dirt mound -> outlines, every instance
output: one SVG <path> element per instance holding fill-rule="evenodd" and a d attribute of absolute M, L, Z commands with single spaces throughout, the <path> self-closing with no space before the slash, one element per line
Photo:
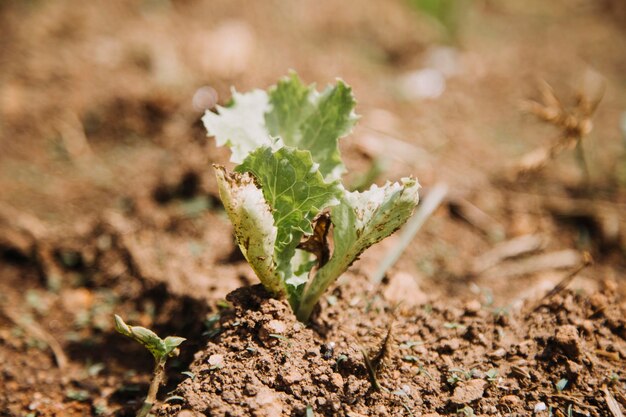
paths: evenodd
<path fill-rule="evenodd" d="M 234 308 L 221 316 L 219 332 L 196 357 L 191 370 L 195 377 L 183 381 L 173 393 L 185 400 L 163 405 L 158 412 L 158 416 L 195 415 L 228 416 L 305 416 L 308 408 L 317 416 L 345 416 L 432 415 L 458 413 L 485 415 L 501 415 L 505 413 L 548 415 L 550 407 L 566 416 L 570 407 L 575 415 L 610 415 L 608 401 L 624 399 L 619 387 L 626 350 L 626 305 L 619 306 L 610 289 L 591 295 L 564 292 L 536 307 L 514 312 L 492 309 L 472 299 L 456 308 L 440 301 L 420 307 L 392 308 L 382 297 L 368 303 L 363 290 L 364 280 L 354 276 L 349 285 L 339 288 L 324 302 L 323 311 L 308 328 L 297 322 L 286 302 L 273 299 L 259 286 L 240 289 L 227 296 Z M 379 389 L 374 388 L 363 359 L 363 350 L 371 355 L 378 351 L 392 320 L 388 359 L 378 372 Z"/>

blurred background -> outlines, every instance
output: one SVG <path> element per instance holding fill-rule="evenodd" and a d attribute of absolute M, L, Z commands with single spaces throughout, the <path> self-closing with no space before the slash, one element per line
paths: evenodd
<path fill-rule="evenodd" d="M 417 176 L 426 196 L 435 183 L 446 182 L 450 190 L 445 200 L 388 275 L 388 297 L 411 293 L 416 303 L 434 295 L 480 294 L 499 305 L 515 305 L 523 298 L 541 295 L 581 262 L 581 251 L 589 251 L 597 262 L 575 281 L 579 288 L 596 288 L 602 279 L 613 279 L 623 290 L 626 245 L 626 2 L 619 0 L 382 0 L 256 0 L 152 0 L 91 2 L 76 0 L 0 0 L 0 249 L 0 292 L 17 303 L 29 294 L 31 306 L 60 305 L 58 318 L 48 328 L 79 339 L 93 336 L 94 322 L 102 330 L 110 329 L 109 312 L 120 303 L 146 325 L 166 322 L 167 308 L 159 304 L 164 296 L 188 300 L 172 309 L 190 308 L 190 299 L 214 302 L 236 287 L 256 281 L 232 241 L 230 226 L 220 206 L 211 163 L 228 163 L 228 151 L 217 149 L 199 120 L 205 110 L 228 103 L 232 87 L 241 92 L 270 86 L 291 70 L 320 88 L 340 77 L 353 87 L 361 119 L 352 135 L 342 140 L 341 149 L 349 171 L 346 181 L 355 189 L 408 175 Z M 588 177 L 572 149 L 563 150 L 539 172 L 521 178 L 515 168 L 527 153 L 550 146 L 569 133 L 524 111 L 529 99 L 541 102 L 548 84 L 565 108 L 576 109 L 582 97 L 598 105 L 582 141 Z M 398 240 L 394 236 L 366 254 L 354 268 L 367 277 Z M 63 316 L 87 312 L 83 328 L 65 324 Z M 585 90 L 590 77 L 597 88 Z"/>
<path fill-rule="evenodd" d="M 522 100 L 538 97 L 538 82 L 545 79 L 565 102 L 573 99 L 583 76 L 591 70 L 605 82 L 604 96 L 593 121 L 594 127 L 584 145 L 594 187 L 617 189 L 626 183 L 624 148 L 626 97 L 626 8 L 621 0 L 530 2 L 475 0 L 305 1 L 173 1 L 159 0 L 94 2 L 29 0 L 0 2 L 0 203 L 13 209 L 28 212 L 54 226 L 74 224 L 79 216 L 122 208 L 127 200 L 151 195 L 163 203 L 186 174 L 188 185 L 215 194 L 210 162 L 225 163 L 229 154 L 215 148 L 198 120 L 205 110 L 229 101 L 231 87 L 241 91 L 268 87 L 293 68 L 307 82 L 323 87 L 339 76 L 353 87 L 361 120 L 354 134 L 341 142 L 350 173 L 348 180 L 357 188 L 371 182 L 415 174 L 426 189 L 437 181 L 447 181 L 457 195 L 471 195 L 474 203 L 504 223 L 507 211 L 517 211 L 494 184 L 507 180 L 508 168 L 527 152 L 552 142 L 560 131 L 520 111 Z M 572 152 L 566 152 L 548 167 L 545 177 L 533 180 L 528 187 L 577 187 L 582 177 Z M 512 231 L 505 223 L 503 234 L 529 233 L 545 226 L 525 225 L 529 230 Z M 457 240 L 439 242 L 457 252 Z M 196 209 L 213 204 L 195 200 Z M 199 194 L 190 188 L 187 198 Z"/>

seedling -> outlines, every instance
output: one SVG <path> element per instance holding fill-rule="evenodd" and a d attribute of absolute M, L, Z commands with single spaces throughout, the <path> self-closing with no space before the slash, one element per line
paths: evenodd
<path fill-rule="evenodd" d="M 323 293 L 367 248 L 390 235 L 407 221 L 418 202 L 419 183 L 414 178 L 404 178 L 395 183 L 387 183 L 381 187 L 374 185 L 364 192 L 349 192 L 340 180 L 345 169 L 338 148 L 339 139 L 349 133 L 357 120 L 354 110 L 355 102 L 350 87 L 340 80 L 320 93 L 303 84 L 294 72 L 267 91 L 255 90 L 245 94 L 234 92 L 230 107 L 217 107 L 217 113 L 207 111 L 203 119 L 208 134 L 215 137 L 218 146 L 228 146 L 231 150 L 231 159 L 236 165 L 232 172 L 219 165 L 215 166 L 220 195 L 226 211 L 234 227 L 238 245 L 263 285 L 276 296 L 285 296 L 300 321 L 306 321 Z"/>
<path fill-rule="evenodd" d="M 391 349 L 391 342 L 393 338 L 392 333 L 394 319 L 388 325 L 385 336 L 381 342 L 380 346 L 377 350 L 374 355 L 370 357 L 367 349 L 361 347 L 361 351 L 372 387 L 377 391 L 384 390 L 380 385 L 378 381 L 378 374 L 383 363 L 390 357 Z"/>
<path fill-rule="evenodd" d="M 474 417 L 475 415 L 473 408 L 470 408 L 472 407 L 466 405 L 466 406 L 461 409 L 458 409 L 457 411 L 457 415 L 461 416 L 470 417 Z"/>
<path fill-rule="evenodd" d="M 493 384 L 498 381 L 498 370 L 493 368 L 486 372 L 486 376 L 487 380 L 488 381 Z"/>
<path fill-rule="evenodd" d="M 475 373 L 474 369 L 467 371 L 461 368 L 451 368 L 450 371 L 450 376 L 447 380 L 447 382 L 454 386 L 457 383 L 461 381 L 468 381 L 474 377 Z"/>
<path fill-rule="evenodd" d="M 459 323 L 451 322 L 447 322 L 443 324 L 446 329 L 454 329 L 465 330 L 466 326 Z"/>
<path fill-rule="evenodd" d="M 399 345 L 399 348 L 402 349 L 411 349 L 415 346 L 421 346 L 425 344 L 425 342 L 421 341 L 417 341 L 409 340 Z"/>
<path fill-rule="evenodd" d="M 344 354 L 342 354 L 338 356 L 336 361 L 335 364 L 335 370 L 338 371 L 339 367 L 340 364 L 348 360 L 348 357 Z"/>
<path fill-rule="evenodd" d="M 88 392 L 84 390 L 69 390 L 67 391 L 66 392 L 66 398 L 67 398 L 74 401 L 83 402 L 87 401 L 90 397 L 89 392 Z"/>
<path fill-rule="evenodd" d="M 180 373 L 190 378 L 192 381 L 195 380 L 196 375 L 193 372 L 189 371 L 184 371 Z"/>
<path fill-rule="evenodd" d="M 560 393 L 564 390 L 568 383 L 568 380 L 564 378 L 562 379 L 560 379 L 555 385 L 555 387 L 558 393 Z"/>
<path fill-rule="evenodd" d="M 148 393 L 141 408 L 136 415 L 138 417 L 146 417 L 150 411 L 155 402 L 159 387 L 164 380 L 165 370 L 165 365 L 168 358 L 177 356 L 179 352 L 178 347 L 186 339 L 181 337 L 171 336 L 162 339 L 152 331 L 144 327 L 127 325 L 120 316 L 115 315 L 115 326 L 117 331 L 122 334 L 137 341 L 146 347 L 154 357 L 155 363 L 152 380 L 150 384 Z"/>
<path fill-rule="evenodd" d="M 458 382 L 462 381 L 462 380 L 461 376 L 457 373 L 453 373 L 455 372 L 451 373 L 450 377 L 448 377 L 447 381 L 450 385 L 455 386 Z"/>

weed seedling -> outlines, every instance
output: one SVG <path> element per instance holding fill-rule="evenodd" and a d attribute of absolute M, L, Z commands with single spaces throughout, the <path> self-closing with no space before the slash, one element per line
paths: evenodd
<path fill-rule="evenodd" d="M 475 374 L 475 370 L 473 369 L 467 371 L 461 368 L 452 368 L 450 370 L 451 374 L 447 381 L 453 386 L 457 383 L 461 381 L 467 381 L 473 378 Z"/>
<path fill-rule="evenodd" d="M 312 86 L 307 86 L 293 73 L 266 91 L 257 90 L 244 94 L 233 92 L 232 103 L 227 107 L 217 107 L 217 113 L 206 111 L 203 121 L 209 135 L 214 136 L 218 146 L 228 146 L 231 151 L 231 161 L 236 164 L 233 173 L 222 166 L 215 166 L 220 196 L 227 214 L 233 225 L 238 244 L 242 253 L 264 286 L 276 296 L 285 296 L 300 321 L 307 321 L 323 293 L 366 249 L 393 233 L 408 220 L 418 202 L 419 183 L 414 178 L 404 178 L 395 183 L 388 182 L 381 187 L 374 185 L 364 192 L 350 192 L 340 179 L 345 170 L 337 142 L 352 130 L 357 118 L 354 112 L 355 102 L 350 87 L 340 80 L 320 93 Z"/>
<path fill-rule="evenodd" d="M 417 356 L 411 355 L 406 355 L 404 356 L 403 356 L 402 360 L 406 362 L 417 363 L 419 362 L 419 358 Z"/>
<path fill-rule="evenodd" d="M 498 370 L 492 368 L 486 372 L 486 375 L 487 381 L 491 383 L 491 384 L 495 384 L 497 382 L 498 378 Z"/>
<path fill-rule="evenodd" d="M 378 382 L 378 374 L 382 364 L 390 356 L 393 325 L 394 319 L 389 324 L 385 336 L 382 341 L 380 346 L 375 354 L 370 357 L 368 351 L 362 347 L 361 351 L 371 384 L 374 389 L 379 391 L 383 389 Z"/>
<path fill-rule="evenodd" d="M 342 354 L 338 356 L 336 361 L 335 364 L 335 370 L 338 371 L 341 363 L 347 361 L 348 359 L 348 357 L 344 354 Z"/>
<path fill-rule="evenodd" d="M 475 415 L 473 408 L 470 408 L 472 407 L 466 405 L 466 406 L 461 409 L 458 409 L 457 411 L 457 415 L 467 417 L 474 417 Z"/>
<path fill-rule="evenodd" d="M 568 383 L 568 380 L 564 378 L 562 379 L 560 379 L 555 385 L 555 387 L 558 393 L 560 393 L 564 390 Z"/>
<path fill-rule="evenodd" d="M 420 346 L 425 344 L 425 342 L 421 341 L 414 341 L 411 340 L 404 342 L 398 346 L 401 349 L 411 349 L 415 346 Z"/>
<path fill-rule="evenodd" d="M 448 377 L 447 381 L 450 385 L 455 386 L 458 382 L 462 381 L 462 379 L 460 375 L 454 372 L 452 373 L 451 373 L 450 377 Z"/>
<path fill-rule="evenodd" d="M 163 382 L 165 374 L 165 366 L 167 359 L 179 355 L 178 346 L 187 339 L 181 337 L 173 336 L 169 336 L 163 339 L 150 330 L 139 326 L 128 326 L 119 315 L 115 315 L 115 327 L 118 332 L 140 343 L 150 351 L 154 358 L 155 363 L 152 380 L 150 384 L 148 393 L 141 408 L 136 415 L 138 417 L 146 417 L 150 411 L 155 402 L 159 387 Z"/>
<path fill-rule="evenodd" d="M 195 376 L 196 377 L 194 373 L 190 371 L 184 371 L 180 373 L 190 378 L 192 381 L 195 380 Z"/>
<path fill-rule="evenodd" d="M 459 323 L 451 322 L 447 322 L 443 324 L 446 329 L 452 329 L 465 330 L 466 328 L 466 326 Z"/>

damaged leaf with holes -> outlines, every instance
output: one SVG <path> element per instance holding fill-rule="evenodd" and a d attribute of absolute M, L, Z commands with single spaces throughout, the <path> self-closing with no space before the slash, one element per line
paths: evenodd
<path fill-rule="evenodd" d="M 406 178 L 361 192 L 349 192 L 340 180 L 345 170 L 339 150 L 339 140 L 350 133 L 357 120 L 354 108 L 356 103 L 350 87 L 341 80 L 319 93 L 313 85 L 305 85 L 293 72 L 267 91 L 257 90 L 245 94 L 234 92 L 230 106 L 217 108 L 216 112 L 207 111 L 203 118 L 208 134 L 215 137 L 216 144 L 231 148 L 231 159 L 236 165 L 232 172 L 221 166 L 215 166 L 221 200 L 234 227 L 237 242 L 243 254 L 265 287 L 277 296 L 285 296 L 301 321 L 307 321 L 322 294 L 366 249 L 391 234 L 407 221 L 418 202 L 419 183 L 414 178 Z"/>

